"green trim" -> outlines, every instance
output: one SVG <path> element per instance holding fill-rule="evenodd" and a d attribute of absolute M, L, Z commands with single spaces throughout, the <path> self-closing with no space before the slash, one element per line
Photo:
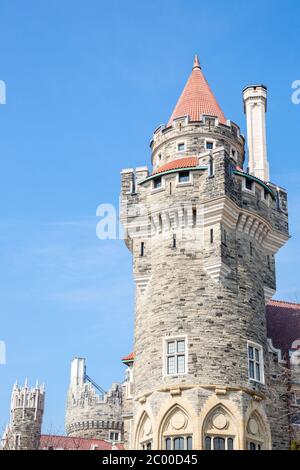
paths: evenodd
<path fill-rule="evenodd" d="M 134 359 L 129 359 L 131 360 L 122 360 L 121 362 L 125 364 L 129 363 L 133 363 L 134 361 Z"/>
<path fill-rule="evenodd" d="M 203 170 L 207 170 L 208 167 L 206 166 L 199 166 L 195 167 L 185 167 L 173 169 L 151 175 L 145 179 L 138 183 L 139 185 L 149 181 L 156 178 L 160 177 L 167 174 L 170 174 L 181 171 L 188 171 Z"/>
<path fill-rule="evenodd" d="M 242 176 L 256 182 L 257 183 L 266 189 L 271 195 L 274 200 L 275 198 L 275 196 L 273 190 L 266 184 L 263 181 L 256 177 L 247 173 L 242 172 L 238 170 L 234 170 L 234 174 L 241 176 Z"/>

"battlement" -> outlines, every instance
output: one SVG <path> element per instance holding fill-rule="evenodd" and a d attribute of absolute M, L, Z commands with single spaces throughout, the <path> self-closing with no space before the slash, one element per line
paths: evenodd
<path fill-rule="evenodd" d="M 122 418 L 122 412 L 123 392 L 121 384 L 114 383 L 108 391 L 104 391 L 99 385 L 86 374 L 85 358 L 76 358 L 72 361 L 71 368 L 71 378 L 67 398 L 66 423 L 66 431 L 68 435 L 79 437 L 99 438 L 109 440 L 121 440 L 123 423 Z M 110 439 L 113 432 L 114 439 Z"/>
<path fill-rule="evenodd" d="M 189 116 L 184 116 L 174 120 L 172 126 L 160 126 L 154 133 L 150 145 L 152 152 L 152 163 L 154 171 L 166 163 L 177 158 L 181 158 L 186 156 L 197 155 L 206 151 L 208 146 L 214 148 L 224 146 L 227 152 L 232 155 L 235 160 L 237 165 L 243 166 L 244 160 L 244 148 L 245 140 L 240 132 L 240 128 L 234 123 L 230 121 L 225 124 L 219 123 L 218 118 L 211 116 L 203 116 L 203 120 L 198 122 L 190 121 Z"/>
<path fill-rule="evenodd" d="M 45 389 L 44 385 L 39 385 L 36 382 L 36 386 L 32 388 L 28 387 L 28 383 L 26 379 L 24 386 L 19 386 L 16 382 L 13 388 L 11 400 L 11 411 L 14 411 L 16 409 L 21 409 L 25 410 L 26 408 L 30 409 L 39 410 L 43 412 L 44 408 L 45 394 Z"/>
<path fill-rule="evenodd" d="M 4 449 L 38 449 L 41 433 L 41 429 L 44 409 L 45 397 L 45 386 L 36 384 L 36 386 L 30 388 L 26 379 L 24 386 L 19 386 L 16 382 L 13 388 L 11 399 L 10 422 L 5 431 L 2 441 L 2 445 Z"/>

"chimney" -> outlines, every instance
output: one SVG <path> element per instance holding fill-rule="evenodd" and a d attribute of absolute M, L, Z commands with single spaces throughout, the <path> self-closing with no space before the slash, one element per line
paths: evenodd
<path fill-rule="evenodd" d="M 76 388 L 79 386 L 82 386 L 85 380 L 85 359 L 83 358 L 74 358 L 71 364 L 71 387 Z"/>
<path fill-rule="evenodd" d="M 249 164 L 249 173 L 266 182 L 269 182 L 269 164 L 267 158 L 266 135 L 266 122 L 265 115 L 267 108 L 267 87 L 263 85 L 251 85 L 244 88 L 243 92 L 244 110 L 246 115 L 248 148 Z"/>

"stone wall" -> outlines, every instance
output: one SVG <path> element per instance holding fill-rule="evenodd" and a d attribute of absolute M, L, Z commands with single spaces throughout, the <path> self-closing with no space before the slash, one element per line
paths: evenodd
<path fill-rule="evenodd" d="M 187 141 L 186 153 L 179 157 L 199 154 L 199 169 L 191 170 L 190 183 L 178 184 L 176 171 L 164 174 L 162 188 L 154 189 L 146 168 L 142 168 L 145 181 L 140 180 L 133 193 L 131 183 L 135 173 L 129 169 L 122 173 L 122 219 L 126 232 L 126 243 L 133 254 L 133 272 L 136 283 L 136 306 L 135 339 L 133 433 L 130 446 L 138 447 L 139 421 L 145 413 L 152 416 L 152 428 L 160 432 L 156 416 L 162 413 L 164 397 L 176 390 L 191 409 L 192 418 L 201 426 L 201 409 L 211 390 L 224 389 L 225 393 L 234 390 L 234 403 L 240 414 L 236 417 L 241 424 L 238 440 L 240 448 L 246 448 L 247 413 L 259 403 L 259 416 L 266 435 L 264 447 L 272 446 L 268 435 L 272 416 L 267 417 L 267 406 L 271 389 L 265 314 L 266 293 L 275 290 L 275 274 L 274 255 L 288 238 L 287 211 L 283 204 L 279 205 L 269 191 L 265 194 L 263 183 L 256 179 L 250 192 L 244 186 L 247 175 L 235 173 L 236 162 L 230 152 L 231 145 L 238 149 L 243 159 L 242 141 L 238 133 L 235 138 L 229 127 L 220 139 L 221 127 L 210 130 L 210 137 L 216 141 L 216 148 L 211 152 L 203 152 L 203 128 L 184 122 L 180 128 L 158 130 L 152 145 L 154 165 L 159 166 L 169 160 L 179 158 L 175 151 L 175 143 L 180 140 Z M 187 373 L 175 376 L 166 375 L 164 371 L 164 340 L 173 337 L 186 337 L 188 349 Z M 247 341 L 252 341 L 262 346 L 265 360 L 264 365 L 265 383 L 249 381 L 247 353 Z M 276 431 L 273 425 L 273 448 L 287 448 L 280 425 Z M 213 157 L 214 175 L 208 173 L 208 162 Z M 202 437 L 196 434 L 196 448 L 202 448 Z M 154 440 L 156 446 L 162 445 L 158 434 Z M 272 390 L 279 400 L 280 391 Z M 217 393 L 217 400 L 222 401 Z"/>

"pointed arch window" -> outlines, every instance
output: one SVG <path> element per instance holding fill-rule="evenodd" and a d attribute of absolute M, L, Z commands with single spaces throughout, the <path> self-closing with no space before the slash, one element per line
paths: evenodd
<path fill-rule="evenodd" d="M 162 426 L 161 443 L 162 449 L 169 450 L 174 450 L 178 451 L 183 450 L 192 450 L 193 446 L 193 439 L 192 426 L 191 421 L 187 413 L 181 407 L 177 406 L 171 410 L 166 417 Z"/>
<path fill-rule="evenodd" d="M 221 404 L 208 413 L 204 423 L 203 434 L 203 448 L 206 450 L 233 450 L 237 449 L 237 429 L 232 416 Z"/>

